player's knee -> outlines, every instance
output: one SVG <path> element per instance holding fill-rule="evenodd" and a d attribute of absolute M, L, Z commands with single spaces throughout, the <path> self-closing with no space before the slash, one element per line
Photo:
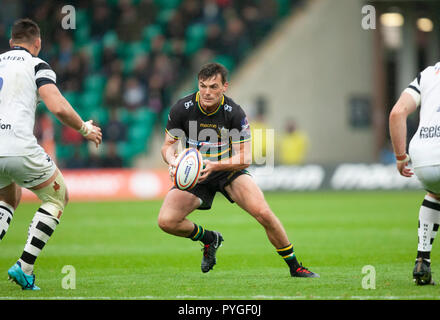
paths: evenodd
<path fill-rule="evenodd" d="M 176 228 L 178 224 L 176 220 L 170 216 L 164 214 L 160 214 L 158 218 L 158 226 L 164 231 L 168 233 L 176 229 Z"/>
<path fill-rule="evenodd" d="M 43 188 L 33 191 L 38 197 L 42 202 L 40 207 L 53 216 L 58 219 L 60 219 L 68 200 L 68 195 L 65 183 L 63 178 L 60 173 L 55 180 L 47 186 Z"/>

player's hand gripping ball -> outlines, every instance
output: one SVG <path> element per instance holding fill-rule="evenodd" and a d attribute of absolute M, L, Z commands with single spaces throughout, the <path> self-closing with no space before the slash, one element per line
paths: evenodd
<path fill-rule="evenodd" d="M 203 161 L 201 153 L 197 149 L 193 148 L 187 148 L 180 153 L 175 162 L 174 183 L 175 187 L 181 190 L 189 190 L 194 187 L 197 183 L 200 177 L 203 166 Z"/>

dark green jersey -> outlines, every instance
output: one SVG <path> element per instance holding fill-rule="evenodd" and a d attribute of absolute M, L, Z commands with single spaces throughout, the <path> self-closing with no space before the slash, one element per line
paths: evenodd
<path fill-rule="evenodd" d="M 201 152 L 204 159 L 215 160 L 219 160 L 227 158 L 233 155 L 232 145 L 236 143 L 240 143 L 251 140 L 251 133 L 248 121 L 245 113 L 241 107 L 234 102 L 231 98 L 224 96 L 220 104 L 215 111 L 208 113 L 202 108 L 199 102 L 199 91 L 179 100 L 171 109 L 168 118 L 168 122 L 166 128 L 167 133 L 175 139 L 181 139 L 185 143 L 185 147 L 191 147 L 196 148 Z"/>

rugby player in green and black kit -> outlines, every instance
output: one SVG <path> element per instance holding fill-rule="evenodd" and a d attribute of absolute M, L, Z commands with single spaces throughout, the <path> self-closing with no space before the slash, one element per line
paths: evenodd
<path fill-rule="evenodd" d="M 159 227 L 164 231 L 173 235 L 192 239 L 194 241 L 201 241 L 204 245 L 201 267 L 203 273 L 209 272 L 216 263 L 216 253 L 223 240 L 221 233 L 204 229 L 186 218 L 195 209 L 210 210 L 216 192 L 220 192 L 232 203 L 236 203 L 251 215 L 263 226 L 270 241 L 278 253 L 286 262 L 290 269 L 291 276 L 313 278 L 320 276 L 302 266 L 297 260 L 291 243 L 288 238 L 283 226 L 265 201 L 263 193 L 246 170 L 251 162 L 251 135 L 248 121 L 242 108 L 230 98 L 224 95 L 228 86 L 226 67 L 216 63 L 211 63 L 202 67 L 198 75 L 198 85 L 199 91 L 181 99 L 172 107 L 169 114 L 164 143 L 161 151 L 163 159 L 170 167 L 170 175 L 174 173 L 178 142 L 181 141 L 185 147 L 195 147 L 201 152 L 204 159 L 204 169 L 197 185 L 190 190 L 183 191 L 173 187 L 166 196 L 159 213 L 158 220 Z"/>

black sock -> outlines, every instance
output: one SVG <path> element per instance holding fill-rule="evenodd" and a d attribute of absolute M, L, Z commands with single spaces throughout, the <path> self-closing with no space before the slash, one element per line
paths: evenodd
<path fill-rule="evenodd" d="M 201 241 L 204 245 L 212 243 L 215 239 L 215 237 L 214 232 L 205 229 L 201 226 L 194 224 L 194 228 L 192 232 L 188 237 L 189 238 L 194 241 Z"/>
<path fill-rule="evenodd" d="M 423 260 L 427 260 L 428 263 L 430 260 L 430 253 L 432 252 L 428 251 L 427 252 L 419 251 L 418 251 L 417 254 L 417 258 L 422 258 Z"/>
<path fill-rule="evenodd" d="M 293 246 L 294 245 L 290 244 L 288 246 L 281 248 L 277 249 L 277 253 L 282 257 L 289 267 L 291 269 L 296 270 L 300 265 L 298 262 L 294 253 Z"/>

